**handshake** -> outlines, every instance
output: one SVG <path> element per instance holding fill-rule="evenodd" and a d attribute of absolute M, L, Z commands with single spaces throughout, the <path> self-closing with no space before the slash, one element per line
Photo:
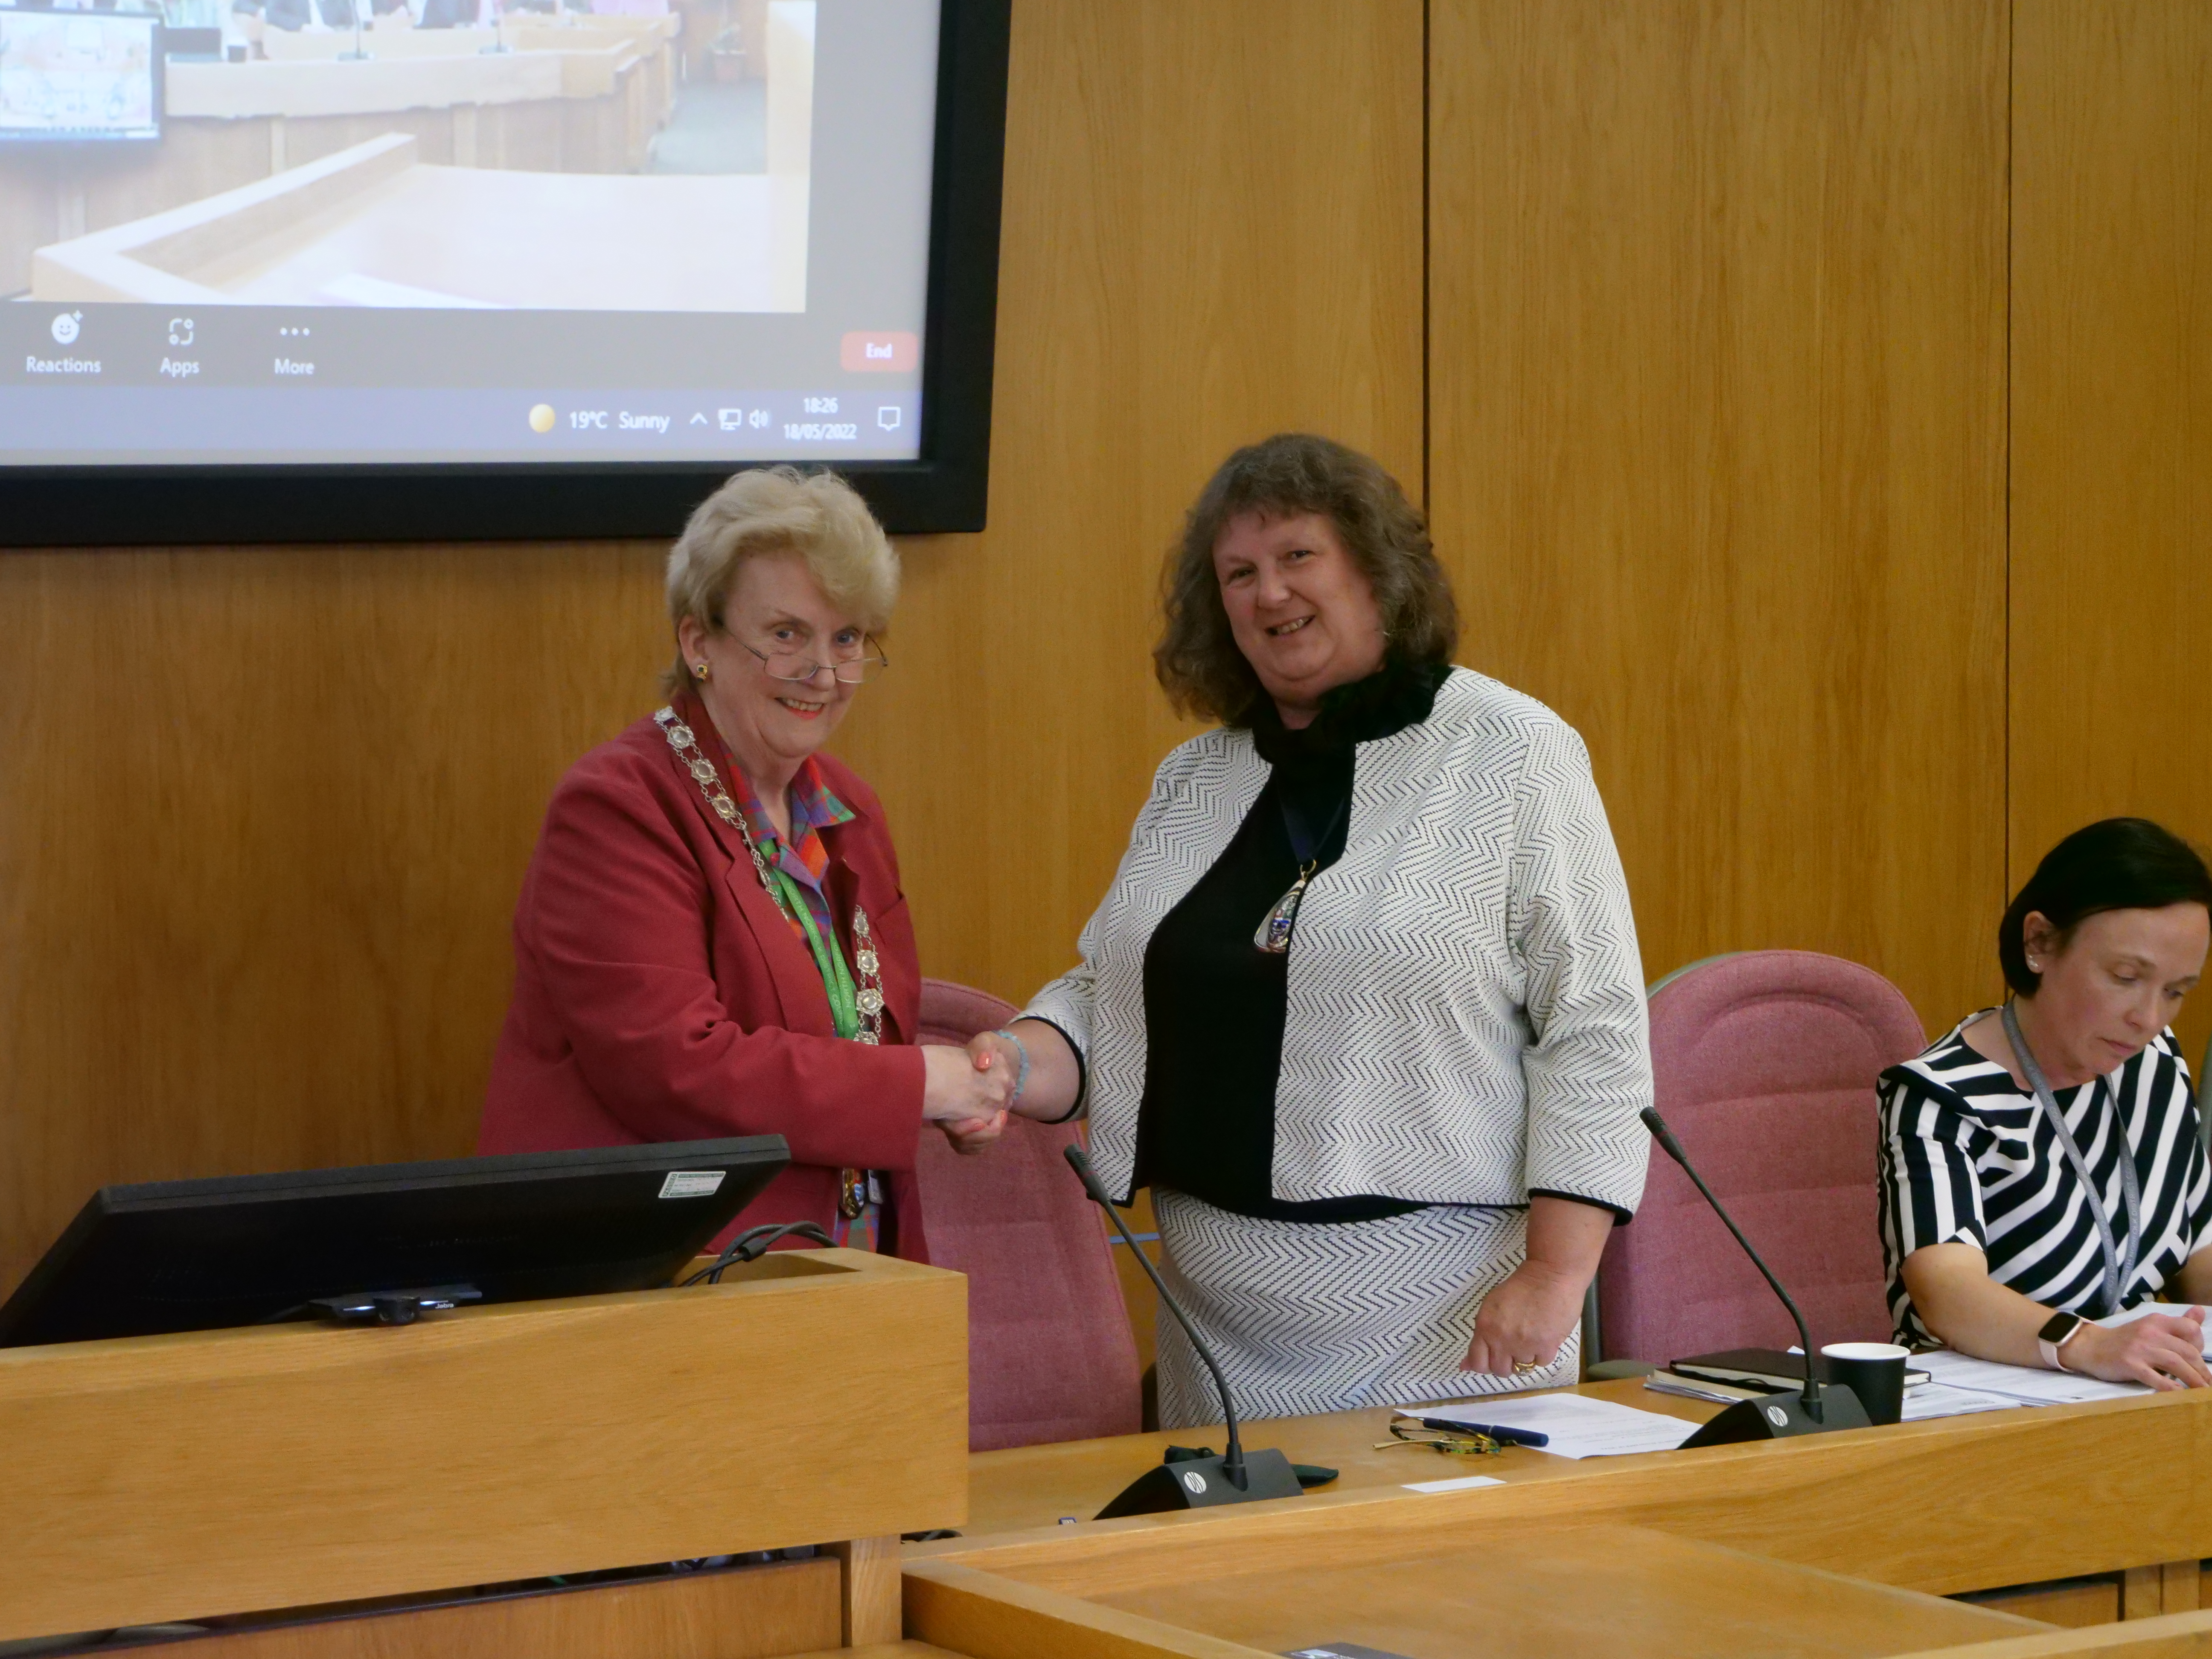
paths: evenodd
<path fill-rule="evenodd" d="M 977 1033 L 964 1048 L 931 1045 L 921 1048 L 926 1066 L 923 1117 L 944 1133 L 954 1150 L 966 1156 L 981 1152 L 1003 1133 L 1023 1068 L 1021 1053 L 1014 1042 L 999 1031 Z"/>

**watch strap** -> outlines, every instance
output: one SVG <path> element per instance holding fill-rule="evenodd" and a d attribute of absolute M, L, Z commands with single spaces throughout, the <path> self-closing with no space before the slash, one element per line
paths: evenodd
<path fill-rule="evenodd" d="M 2080 1315 L 2063 1312 L 2053 1316 L 2039 1332 L 2038 1343 L 2039 1355 L 2046 1369 L 2065 1371 L 2061 1352 L 2065 1344 L 2078 1334 L 2085 1322 Z"/>

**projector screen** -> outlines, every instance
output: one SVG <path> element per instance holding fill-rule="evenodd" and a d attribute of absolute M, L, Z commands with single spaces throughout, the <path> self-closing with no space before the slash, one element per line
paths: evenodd
<path fill-rule="evenodd" d="M 167 15 L 0 5 L 0 538 L 10 543 L 662 533 L 738 464 L 833 464 L 869 492 L 894 530 L 976 528 L 982 516 L 1004 106 L 1006 0 L 169 0 Z"/>

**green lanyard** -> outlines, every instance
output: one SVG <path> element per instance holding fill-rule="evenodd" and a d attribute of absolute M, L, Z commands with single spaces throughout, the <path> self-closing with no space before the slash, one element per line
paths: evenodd
<path fill-rule="evenodd" d="M 799 921 L 819 972 L 831 1009 L 836 1033 L 840 1039 L 852 1040 L 861 1029 L 855 988 L 835 934 L 826 939 L 813 918 L 798 883 L 779 865 L 769 866 L 770 877 L 776 884 L 776 896 L 785 908 Z"/>

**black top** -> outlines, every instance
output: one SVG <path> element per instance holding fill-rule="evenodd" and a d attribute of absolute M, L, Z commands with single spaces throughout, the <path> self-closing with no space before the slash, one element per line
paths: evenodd
<path fill-rule="evenodd" d="M 1386 738 L 1427 719 L 1450 665 L 1392 663 L 1373 676 L 1326 694 L 1315 722 L 1298 732 L 1285 728 L 1271 699 L 1258 697 L 1244 719 L 1273 774 L 1224 852 L 1157 927 L 1146 948 L 1144 986 L 1149 1058 L 1137 1138 L 1137 1184 L 1166 1187 L 1231 1212 L 1257 1218 L 1312 1223 L 1359 1222 L 1410 1213 L 1425 1206 L 1379 1195 L 1297 1202 L 1277 1201 L 1271 1194 L 1275 1104 L 1286 1017 L 1289 954 L 1260 950 L 1253 937 L 1300 873 L 1286 817 L 1297 823 L 1319 872 L 1341 858 L 1347 839 L 1356 744 Z"/>

